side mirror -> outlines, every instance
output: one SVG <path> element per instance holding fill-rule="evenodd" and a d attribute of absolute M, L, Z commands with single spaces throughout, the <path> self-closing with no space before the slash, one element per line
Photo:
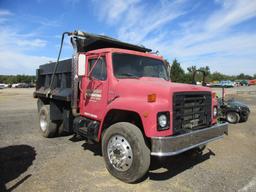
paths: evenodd
<path fill-rule="evenodd" d="M 78 76 L 82 76 L 86 75 L 86 64 L 85 66 L 86 62 L 86 58 L 85 54 L 80 54 L 78 55 L 78 59 L 77 74 Z"/>

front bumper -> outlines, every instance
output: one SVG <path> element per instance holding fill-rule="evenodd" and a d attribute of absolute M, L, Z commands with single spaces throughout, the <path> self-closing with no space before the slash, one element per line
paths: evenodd
<path fill-rule="evenodd" d="M 178 154 L 199 146 L 202 145 L 206 144 L 212 141 L 222 138 L 224 134 L 228 134 L 228 123 L 220 123 L 222 124 L 217 124 L 211 127 L 194 131 L 192 131 L 188 133 L 180 135 L 167 137 L 155 137 L 151 138 L 151 155 L 158 156 L 169 156 L 176 155 Z"/>

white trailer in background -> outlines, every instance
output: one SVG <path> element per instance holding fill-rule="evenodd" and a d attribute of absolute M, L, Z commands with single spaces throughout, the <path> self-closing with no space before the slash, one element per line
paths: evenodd
<path fill-rule="evenodd" d="M 8 84 L 0 84 L 0 89 L 3 89 L 8 87 Z"/>

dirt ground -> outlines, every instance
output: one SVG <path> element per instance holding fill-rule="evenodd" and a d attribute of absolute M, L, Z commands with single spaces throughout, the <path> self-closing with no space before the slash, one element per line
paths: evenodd
<path fill-rule="evenodd" d="M 109 191 L 117 192 L 120 191 L 124 192 L 129 191 L 196 191 L 200 192 L 211 191 L 237 191 L 241 192 L 250 191 L 256 191 L 256 92 L 256 85 L 255 87 L 227 89 L 233 96 L 246 103 L 250 106 L 251 114 L 248 122 L 229 126 L 229 135 L 223 139 L 209 144 L 202 155 L 193 155 L 186 153 L 177 156 L 165 158 L 152 158 L 152 164 L 149 172 L 141 183 L 133 184 L 126 184 L 112 177 L 105 168 L 102 156 L 98 145 L 92 145 L 82 141 L 76 142 L 72 141 L 72 136 L 61 137 L 50 139 L 43 138 L 40 134 L 37 119 L 36 100 L 32 98 L 33 89 L 8 89 L 0 90 L 0 191 L 21 191 L 25 192 L 32 191 Z"/>

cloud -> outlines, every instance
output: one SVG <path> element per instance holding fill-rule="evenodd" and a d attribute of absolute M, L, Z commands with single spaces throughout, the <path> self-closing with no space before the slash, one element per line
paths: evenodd
<path fill-rule="evenodd" d="M 0 74 L 35 74 L 35 69 L 41 64 L 46 63 L 51 60 L 55 60 L 53 58 L 38 56 L 25 53 L 35 49 L 43 48 L 47 45 L 47 41 L 41 39 L 37 39 L 31 34 L 19 34 L 15 32 L 6 29 L 0 31 Z"/>
<path fill-rule="evenodd" d="M 3 52 L 1 50 L 0 55 L 0 74 L 6 74 L 4 75 L 15 74 L 26 74 L 35 75 L 35 72 L 39 65 L 46 63 L 50 61 L 55 61 L 55 58 L 45 57 L 28 55 L 28 54 L 14 52 L 7 50 Z"/>
<path fill-rule="evenodd" d="M 38 49 L 43 48 L 47 45 L 48 41 L 36 37 L 39 36 L 35 33 L 20 33 L 18 28 L 8 26 L 7 24 L 0 25 L 0 74 L 16 74 L 20 73 L 29 74 L 35 74 L 35 70 L 38 66 L 40 64 L 48 62 L 49 60 L 53 60 L 53 58 L 45 57 L 28 54 L 26 53 L 35 50 L 33 49 Z M 5 17 L 7 21 L 12 14 L 9 10 L 0 10 L 0 16 Z"/>
<path fill-rule="evenodd" d="M 7 27 L 0 27 L 0 51 L 9 50 L 11 50 L 17 52 L 24 52 L 22 51 L 30 50 L 36 48 L 41 48 L 46 46 L 47 45 L 47 41 L 42 39 L 36 38 L 36 35 L 32 33 L 19 33 L 12 29 L 12 30 Z"/>
<path fill-rule="evenodd" d="M 162 1 L 160 4 L 156 4 L 151 7 L 144 5 L 130 7 L 127 13 L 126 17 L 122 17 L 122 24 L 119 28 L 117 34 L 118 32 L 118 38 L 128 41 L 135 42 L 141 42 L 144 40 L 150 38 L 148 37 L 154 33 L 156 35 L 160 35 L 165 32 L 163 27 L 169 23 L 185 13 L 186 1 L 174 1 L 170 2 Z"/>
<path fill-rule="evenodd" d="M 47 45 L 47 41 L 40 39 L 26 40 L 22 39 L 18 39 L 16 42 L 18 46 L 31 47 L 37 48 L 40 47 L 45 47 Z"/>
<path fill-rule="evenodd" d="M 128 0 L 130 1 L 124 0 L 108 0 L 103 3 L 101 1 L 95 0 L 94 3 L 98 5 L 97 8 L 97 14 L 99 14 L 100 19 L 109 22 L 107 23 L 112 23 L 112 24 L 121 19 L 122 19 L 121 15 L 131 7 L 132 7 L 141 1 L 139 0 Z"/>
<path fill-rule="evenodd" d="M 123 0 L 108 0 L 103 4 L 99 4 L 98 1 L 93 1 L 96 7 L 100 9 L 100 10 L 97 14 L 99 18 L 109 24 L 116 26 L 117 30 L 117 35 L 119 39 L 136 43 L 140 43 L 146 38 L 153 33 L 159 32 L 164 25 L 177 18 L 185 13 L 186 4 L 187 0 L 167 1 L 163 0 L 158 3 L 151 4 L 136 0 L 127 1 Z"/>
<path fill-rule="evenodd" d="M 10 11 L 5 9 L 0 9 L 0 24 L 4 24 L 7 20 L 8 22 L 8 17 L 12 16 L 14 14 Z"/>
<path fill-rule="evenodd" d="M 13 15 L 14 14 L 10 11 L 5 9 L 0 9 L 0 17 L 4 17 Z"/>
<path fill-rule="evenodd" d="M 256 1 L 248 0 L 226 0 L 222 1 L 216 1 L 221 4 L 222 8 L 214 13 L 208 20 L 206 26 L 207 30 L 220 30 L 228 28 L 247 20 L 256 16 Z"/>

